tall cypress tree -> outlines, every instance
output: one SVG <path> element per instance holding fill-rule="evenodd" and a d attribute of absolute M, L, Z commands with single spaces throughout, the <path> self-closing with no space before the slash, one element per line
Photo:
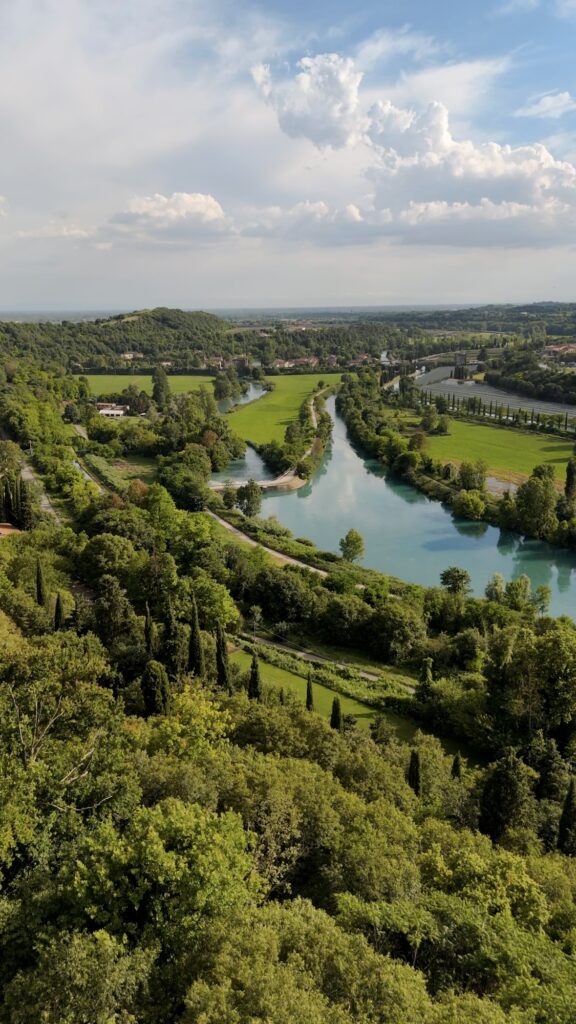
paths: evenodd
<path fill-rule="evenodd" d="M 19 513 L 20 527 L 24 530 L 31 530 L 34 524 L 34 519 L 32 501 L 29 482 L 25 480 L 21 480 L 19 489 L 20 495 L 20 504 Z"/>
<path fill-rule="evenodd" d="M 433 698 L 433 678 L 432 665 L 433 663 L 431 658 L 425 658 L 422 663 L 419 681 L 415 695 L 417 700 L 421 703 L 427 703 Z"/>
<path fill-rule="evenodd" d="M 451 778 L 460 780 L 462 776 L 462 765 L 461 756 L 459 752 L 457 752 L 453 760 L 451 770 Z"/>
<path fill-rule="evenodd" d="M 414 749 L 411 752 L 407 775 L 407 782 L 418 798 L 421 794 L 421 783 L 420 760 L 420 756 L 418 751 Z"/>
<path fill-rule="evenodd" d="M 574 778 L 571 778 L 566 795 L 559 823 L 558 842 L 558 849 L 564 854 L 572 857 L 576 856 L 576 790 Z"/>
<path fill-rule="evenodd" d="M 47 594 L 43 570 L 41 561 L 38 557 L 36 564 L 36 601 L 39 606 L 46 607 L 47 601 Z"/>
<path fill-rule="evenodd" d="M 256 652 L 253 652 L 251 666 L 248 685 L 248 697 L 252 700 L 261 701 L 262 697 L 262 689 L 259 662 Z"/>
<path fill-rule="evenodd" d="M 167 714 L 170 706 L 171 696 L 170 686 L 166 670 L 162 664 L 154 660 L 149 660 L 146 666 L 140 683 L 143 698 L 146 716 Z"/>
<path fill-rule="evenodd" d="M 188 658 L 188 670 L 199 678 L 203 678 L 205 674 L 205 661 L 199 622 L 197 605 L 196 600 L 194 595 L 192 595 L 192 601 Z"/>
<path fill-rule="evenodd" d="M 54 614 L 54 630 L 57 631 L 63 628 L 64 622 L 64 611 L 63 604 L 60 592 L 58 591 L 56 599 Z"/>
<path fill-rule="evenodd" d="M 342 720 L 341 705 L 339 697 L 333 697 L 330 720 L 330 727 L 340 732 L 342 728 Z"/>
<path fill-rule="evenodd" d="M 158 366 L 153 370 L 152 380 L 153 382 L 152 397 L 158 408 L 163 411 L 167 408 L 170 398 L 170 389 L 166 372 L 162 366 Z"/>
<path fill-rule="evenodd" d="M 314 711 L 314 701 L 312 679 L 312 675 L 309 669 L 307 680 L 306 697 L 306 711 Z"/>
<path fill-rule="evenodd" d="M 216 626 L 216 658 L 217 682 L 219 687 L 224 690 L 230 690 L 230 669 L 226 634 L 221 622 L 218 620 Z"/>
<path fill-rule="evenodd" d="M 146 602 L 145 609 L 145 624 L 144 628 L 146 652 L 149 658 L 153 658 L 156 649 L 157 639 L 157 632 L 155 623 L 151 614 L 148 602 Z"/>
<path fill-rule="evenodd" d="M 14 507 L 12 490 L 9 479 L 5 477 L 3 488 L 3 500 L 5 521 L 12 523 L 14 522 Z"/>
<path fill-rule="evenodd" d="M 568 500 L 573 501 L 576 497 L 576 458 L 573 457 L 569 459 L 566 468 L 565 495 Z"/>
<path fill-rule="evenodd" d="M 176 676 L 185 671 L 188 657 L 188 642 L 184 627 L 177 622 L 172 603 L 168 601 L 166 614 L 164 638 L 162 647 L 163 651 L 163 660 L 170 674 Z"/>

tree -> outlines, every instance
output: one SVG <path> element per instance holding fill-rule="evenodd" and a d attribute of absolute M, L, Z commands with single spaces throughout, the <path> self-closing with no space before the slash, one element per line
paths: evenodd
<path fill-rule="evenodd" d="M 558 840 L 558 849 L 564 854 L 572 857 L 576 856 L 576 790 L 574 778 L 571 778 L 566 795 L 559 823 Z"/>
<path fill-rule="evenodd" d="M 407 783 L 418 797 L 421 795 L 421 782 L 420 759 L 419 751 L 413 749 L 410 755 L 410 759 L 407 772 Z"/>
<path fill-rule="evenodd" d="M 425 658 L 423 661 L 418 685 L 415 694 L 416 698 L 419 702 L 424 704 L 430 701 L 433 696 L 433 674 L 432 667 L 433 663 L 431 658 Z"/>
<path fill-rule="evenodd" d="M 216 673 L 218 686 L 223 690 L 230 690 L 230 671 L 227 642 L 226 634 L 220 619 L 216 624 Z"/>
<path fill-rule="evenodd" d="M 54 630 L 57 631 L 63 628 L 64 622 L 64 611 L 62 599 L 60 592 L 58 591 L 56 599 L 54 614 Z"/>
<path fill-rule="evenodd" d="M 237 501 L 237 491 L 231 481 L 226 481 L 221 494 L 224 507 L 230 510 L 233 509 Z"/>
<path fill-rule="evenodd" d="M 255 651 L 253 652 L 248 685 L 248 696 L 250 700 L 261 701 L 262 697 L 262 686 L 260 673 L 259 660 Z"/>
<path fill-rule="evenodd" d="M 170 686 L 166 670 L 160 662 L 151 659 L 146 666 L 141 681 L 141 688 L 146 716 L 163 715 L 167 714 L 170 706 L 171 698 Z"/>
<path fill-rule="evenodd" d="M 192 594 L 191 607 L 190 635 L 189 640 L 188 670 L 198 677 L 203 678 L 205 674 L 205 663 L 203 647 L 199 624 L 197 604 L 194 593 Z"/>
<path fill-rule="evenodd" d="M 45 581 L 42 563 L 39 557 L 36 563 L 36 602 L 41 607 L 46 607 L 48 598 Z"/>
<path fill-rule="evenodd" d="M 261 489 L 256 481 L 252 479 L 237 489 L 237 498 L 236 498 L 238 506 L 243 514 L 250 518 L 255 516 L 260 512 L 262 503 L 262 494 Z"/>
<path fill-rule="evenodd" d="M 572 457 L 568 461 L 566 469 L 566 476 L 564 494 L 569 501 L 574 501 L 576 498 L 576 458 Z"/>
<path fill-rule="evenodd" d="M 306 700 L 306 711 L 314 711 L 314 701 L 312 679 L 312 675 L 310 670 L 307 677 Z"/>
<path fill-rule="evenodd" d="M 170 400 L 170 389 L 167 376 L 165 370 L 162 366 L 157 366 L 153 372 L 152 378 L 153 384 L 152 393 L 152 397 L 159 410 L 165 411 L 169 404 Z"/>
<path fill-rule="evenodd" d="M 148 602 L 146 602 L 145 609 L 145 624 L 144 631 L 146 652 L 149 658 L 153 658 L 156 650 L 157 640 L 157 629 L 150 611 Z"/>
<path fill-rule="evenodd" d="M 453 760 L 451 768 L 451 778 L 460 780 L 462 776 L 462 763 L 461 756 L 459 752 L 457 752 Z"/>
<path fill-rule="evenodd" d="M 188 661 L 188 640 L 185 628 L 176 618 L 171 599 L 167 606 L 164 635 L 162 647 L 163 659 L 171 675 L 178 676 L 185 671 Z"/>
<path fill-rule="evenodd" d="M 353 527 L 348 532 L 345 537 L 340 540 L 339 545 L 344 560 L 352 562 L 363 557 L 365 549 L 363 538 Z"/>
<path fill-rule="evenodd" d="M 519 531 L 533 537 L 547 539 L 552 537 L 558 524 L 556 513 L 557 496 L 553 468 L 543 465 L 535 467 L 529 479 L 517 488 L 515 500 L 517 523 Z"/>
<path fill-rule="evenodd" d="M 449 567 L 441 573 L 440 579 L 442 584 L 449 593 L 456 595 L 464 595 L 470 591 L 471 578 L 468 572 L 458 567 Z"/>
<path fill-rule="evenodd" d="M 339 697 L 335 696 L 333 699 L 331 711 L 330 722 L 331 728 L 337 731 L 342 731 L 342 722 L 341 703 Z"/>
<path fill-rule="evenodd" d="M 495 842 L 499 842 L 509 828 L 528 827 L 532 823 L 534 800 L 532 793 L 532 784 L 533 772 L 510 750 L 506 755 L 493 765 L 487 774 L 480 800 L 479 829 Z"/>

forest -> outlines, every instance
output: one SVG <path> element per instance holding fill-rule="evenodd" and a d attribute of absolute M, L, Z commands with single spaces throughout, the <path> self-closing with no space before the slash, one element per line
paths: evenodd
<path fill-rule="evenodd" d="M 15 1024 L 500 1024 L 573 1024 L 576 975 L 576 625 L 547 615 L 546 593 L 531 592 L 527 579 L 492 579 L 483 598 L 471 598 L 466 571 L 447 565 L 436 587 L 425 588 L 354 566 L 357 546 L 344 544 L 323 575 L 298 565 L 278 566 L 267 552 L 223 532 L 208 512 L 225 510 L 225 498 L 206 489 L 207 476 L 244 448 L 207 389 L 176 396 L 159 367 L 151 396 L 132 394 L 133 414 L 115 422 L 100 418 L 82 379 L 23 360 L 7 363 L 0 391 L 2 517 L 19 529 L 0 540 L 0 1021 Z M 376 713 L 370 732 L 340 712 L 338 679 L 329 720 L 315 710 L 314 690 L 321 673 L 311 665 L 305 702 L 267 683 L 267 654 L 255 622 L 277 633 L 313 637 L 325 647 L 367 652 L 380 666 L 404 672 L 394 690 L 371 688 Z M 104 464 L 127 452 L 146 452 L 158 468 L 157 481 L 133 480 L 121 490 L 84 471 L 89 455 Z M 258 488 L 232 498 L 245 522 L 261 526 Z M 422 726 L 409 744 L 396 738 L 387 714 L 400 710 Z M 244 669 L 232 657 L 249 635 L 250 661 Z M 371 428 L 378 410 L 365 403 L 359 413 Z M 54 506 L 51 513 L 39 501 L 45 487 Z M 348 380 L 341 396 L 357 398 Z M 460 752 L 447 754 L 447 734 Z M 346 693 L 359 685 L 351 673 Z"/>

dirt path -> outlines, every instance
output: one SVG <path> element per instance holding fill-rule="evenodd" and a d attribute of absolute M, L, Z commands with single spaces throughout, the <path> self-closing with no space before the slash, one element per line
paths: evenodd
<path fill-rule="evenodd" d="M 40 496 L 40 507 L 42 511 L 54 517 L 58 524 L 61 525 L 62 521 L 60 516 L 54 507 L 44 488 L 42 483 L 37 476 L 32 468 L 27 463 L 23 468 L 21 474 L 22 479 L 27 481 L 35 485 L 39 492 Z"/>
<path fill-rule="evenodd" d="M 205 512 L 227 530 L 234 535 L 238 537 L 244 542 L 253 547 L 261 547 L 278 561 L 284 564 L 288 564 L 312 571 L 324 578 L 329 574 L 325 571 L 277 551 L 255 540 L 207 508 Z"/>

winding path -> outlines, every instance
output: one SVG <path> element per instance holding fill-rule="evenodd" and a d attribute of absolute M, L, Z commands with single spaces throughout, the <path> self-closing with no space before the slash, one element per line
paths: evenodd
<path fill-rule="evenodd" d="M 313 572 L 324 578 L 329 574 L 326 571 L 282 553 L 257 541 L 228 522 L 209 509 L 205 509 L 205 513 L 231 533 L 236 536 L 249 545 L 255 547 L 260 547 L 274 557 L 275 560 L 285 564 L 293 565 Z"/>

